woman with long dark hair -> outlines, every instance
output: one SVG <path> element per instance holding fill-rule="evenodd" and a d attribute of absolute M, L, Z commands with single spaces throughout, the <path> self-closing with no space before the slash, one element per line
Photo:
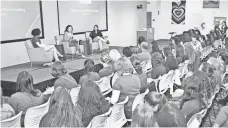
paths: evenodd
<path fill-rule="evenodd" d="M 99 74 L 93 71 L 94 63 L 94 61 L 90 59 L 86 60 L 84 63 L 85 75 L 81 76 L 79 82 L 80 85 L 84 84 L 82 83 L 89 80 L 95 81 L 98 81 L 100 78 Z"/>
<path fill-rule="evenodd" d="M 59 57 L 63 57 L 63 55 L 61 55 L 55 47 L 54 45 L 41 44 L 41 39 L 40 41 L 39 37 L 41 33 L 40 29 L 38 28 L 34 29 L 33 29 L 31 33 L 33 35 L 33 39 L 32 37 L 31 42 L 34 48 L 38 48 L 39 47 L 44 48 L 44 51 L 47 52 L 53 52 L 54 57 L 55 61 L 59 61 Z"/>
<path fill-rule="evenodd" d="M 94 42 L 92 41 L 98 42 L 100 50 L 102 51 L 103 49 L 103 43 L 107 43 L 106 39 L 105 41 L 102 33 L 101 30 L 100 32 L 98 25 L 94 25 L 93 31 L 91 32 L 89 36 L 90 38 L 90 43 Z"/>
<path fill-rule="evenodd" d="M 224 40 L 226 37 L 228 28 L 226 22 L 227 21 L 223 21 L 221 27 L 222 40 Z"/>
<path fill-rule="evenodd" d="M 70 95 L 67 90 L 67 89 L 60 87 L 58 87 L 53 93 L 50 100 L 49 110 L 48 111 L 41 119 L 39 127 L 83 127 L 82 120 L 82 115 L 79 109 L 75 106 L 74 105 L 71 99 Z"/>
<path fill-rule="evenodd" d="M 78 101 L 78 105 L 82 113 L 82 121 L 85 127 L 86 126 L 87 126 L 94 116 L 100 115 L 105 113 L 109 110 L 110 106 L 108 102 L 102 94 L 99 87 L 93 81 L 89 80 L 89 81 L 84 82 L 81 89 L 79 93 Z"/>
<path fill-rule="evenodd" d="M 22 124 L 23 122 L 23 118 L 27 109 L 31 107 L 41 105 L 43 102 L 43 95 L 41 91 L 37 89 L 34 89 L 33 84 L 33 78 L 28 72 L 24 71 L 20 72 L 17 78 L 17 85 L 15 86 L 19 87 L 19 92 L 17 92 L 10 97 L 9 102 L 10 106 L 14 109 L 16 114 L 20 112 L 21 111 L 23 111 L 22 118 Z"/>
<path fill-rule="evenodd" d="M 154 117 L 153 107 L 152 107 L 145 103 L 141 104 L 139 104 L 133 112 L 132 118 L 131 127 L 158 127 L 158 126 L 155 116 Z"/>
<path fill-rule="evenodd" d="M 64 32 L 63 39 L 64 42 L 68 42 L 69 43 L 69 47 L 75 47 L 76 49 L 76 54 L 77 54 L 81 55 L 81 51 L 79 47 L 79 40 L 75 37 L 73 35 L 73 26 L 71 25 L 67 25 Z"/>
<path fill-rule="evenodd" d="M 180 108 L 183 114 L 184 114 L 187 121 L 196 113 L 200 112 L 200 110 L 206 107 L 205 104 L 205 100 L 204 102 L 203 98 L 200 94 L 200 83 L 197 82 L 199 81 L 195 81 L 193 76 L 189 76 L 191 77 L 186 78 L 186 80 L 184 80 L 183 85 L 185 89 L 184 94 L 182 100 L 180 104 Z"/>

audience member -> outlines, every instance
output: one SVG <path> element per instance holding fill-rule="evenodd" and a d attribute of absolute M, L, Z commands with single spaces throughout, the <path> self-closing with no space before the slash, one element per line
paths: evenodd
<path fill-rule="evenodd" d="M 24 116 L 26 111 L 28 108 L 40 105 L 43 103 L 43 95 L 41 91 L 33 88 L 33 78 L 28 72 L 24 71 L 22 72 L 20 72 L 17 78 L 17 85 L 15 85 L 19 88 L 19 92 L 17 92 L 10 97 L 9 100 L 9 105 L 14 109 L 16 114 L 20 112 L 21 111 L 23 111 L 22 118 L 22 126 L 23 124 Z"/>
<path fill-rule="evenodd" d="M 164 67 L 165 65 L 166 68 L 166 70 L 167 74 L 170 70 L 174 70 L 178 69 L 178 63 L 176 59 L 177 58 L 174 58 L 172 53 L 168 53 L 167 59 L 166 59 Z"/>
<path fill-rule="evenodd" d="M 124 47 L 122 50 L 123 55 L 129 59 L 130 59 L 131 55 L 132 57 L 132 52 L 130 47 Z"/>
<path fill-rule="evenodd" d="M 62 63 L 63 62 L 58 61 L 54 63 L 53 64 L 51 67 L 51 75 L 55 77 L 56 78 L 58 79 L 54 82 L 54 86 L 55 90 L 56 88 L 61 86 L 62 87 L 67 88 L 65 89 L 71 90 L 73 88 L 78 87 L 76 80 L 70 75 L 67 72 L 67 70 Z"/>
<path fill-rule="evenodd" d="M 204 35 L 201 35 L 199 38 L 199 40 L 201 44 L 202 48 L 206 47 L 206 39 Z"/>
<path fill-rule="evenodd" d="M 88 126 L 89 122 L 91 121 L 93 117 L 103 114 L 108 111 L 110 106 L 108 102 L 109 101 L 106 101 L 104 96 L 102 94 L 99 87 L 92 81 L 90 80 L 85 82 L 84 82 L 81 89 L 79 93 L 78 101 L 78 105 L 82 113 L 82 121 L 84 125 L 84 126 Z"/>
<path fill-rule="evenodd" d="M 130 59 L 131 62 L 136 72 L 137 73 L 133 73 L 136 74 L 138 76 L 141 82 L 141 87 L 140 91 L 141 93 L 141 89 L 146 87 L 147 85 L 147 74 L 143 72 L 142 65 L 141 67 L 141 62 L 140 58 L 136 55 L 133 55 Z"/>
<path fill-rule="evenodd" d="M 163 62 L 162 55 L 160 53 L 157 52 L 153 53 L 151 58 L 153 59 L 151 60 L 153 68 L 151 72 L 151 77 L 152 79 L 156 79 L 160 76 L 164 75 L 166 73 L 166 69 L 163 64 Z"/>
<path fill-rule="evenodd" d="M 0 91 L 1 95 L 0 93 L 1 99 L 1 111 L 0 118 L 1 116 L 1 121 L 9 118 L 15 115 L 15 111 L 14 110 L 9 104 L 5 103 L 4 102 L 2 93 L 2 86 L 0 89 L 1 89 Z"/>
<path fill-rule="evenodd" d="M 100 78 L 111 75 L 113 73 L 112 64 L 112 60 L 108 53 L 106 52 L 102 52 L 100 58 L 101 63 L 103 64 L 103 68 L 99 71 L 99 74 Z"/>
<path fill-rule="evenodd" d="M 184 116 L 180 109 L 178 107 L 171 103 L 168 103 L 167 100 L 163 94 L 159 94 L 158 92 L 150 92 L 150 93 L 146 95 L 144 99 L 145 99 L 146 103 L 148 103 L 152 108 L 153 106 L 153 111 L 159 127 L 184 127 L 188 126 L 185 124 L 187 124 Z"/>
<path fill-rule="evenodd" d="M 140 47 L 142 51 L 141 53 L 138 53 L 138 55 L 141 61 L 150 61 L 151 60 L 151 56 L 149 52 L 148 51 L 148 43 L 146 42 L 142 42 L 140 46 Z"/>
<path fill-rule="evenodd" d="M 100 75 L 99 77 L 98 73 L 94 72 L 93 69 L 94 65 L 94 61 L 90 59 L 87 59 L 84 63 L 85 71 L 85 75 L 84 75 L 80 77 L 79 84 L 82 85 L 83 83 L 83 82 L 91 80 L 94 81 L 98 81 L 100 79 Z"/>
<path fill-rule="evenodd" d="M 227 21 L 223 21 L 221 27 L 222 40 L 224 40 L 226 37 L 228 28 L 226 22 Z"/>
<path fill-rule="evenodd" d="M 155 53 L 156 52 L 161 53 L 159 54 L 163 54 L 161 50 L 159 48 L 157 41 L 156 42 L 155 40 L 151 42 L 152 46 L 152 50 L 151 54 Z"/>
<path fill-rule="evenodd" d="M 213 126 L 214 127 L 228 127 L 228 106 L 223 106 L 220 110 L 215 120 L 215 122 Z"/>
<path fill-rule="evenodd" d="M 128 95 L 129 99 L 124 108 L 125 114 L 127 119 L 131 119 L 132 117 L 132 105 L 135 98 L 139 93 L 140 92 L 141 84 L 139 77 L 133 74 L 134 69 L 130 61 L 125 57 L 121 57 L 116 63 L 118 71 L 117 71 L 120 77 L 116 80 L 113 86 L 113 90 L 111 99 L 111 103 L 114 104 L 117 102 L 123 102 Z"/>
<path fill-rule="evenodd" d="M 131 127 L 158 127 L 158 125 L 155 117 L 153 112 L 153 108 L 147 104 L 143 103 L 144 104 L 139 104 L 133 112 L 132 118 Z"/>
<path fill-rule="evenodd" d="M 79 109 L 75 106 L 74 106 L 70 96 L 66 88 L 58 87 L 53 93 L 50 100 L 49 110 L 48 111 L 42 118 L 40 122 L 39 127 L 83 127 L 82 120 L 82 114 Z"/>
<path fill-rule="evenodd" d="M 198 36 L 197 35 L 193 35 L 192 38 L 192 43 L 193 47 L 195 50 L 196 51 L 200 51 L 201 52 L 202 51 L 202 47 L 200 42 L 197 40 Z"/>
<path fill-rule="evenodd" d="M 33 36 L 33 38 L 31 40 L 33 47 L 36 48 L 40 47 L 44 48 L 44 51 L 47 52 L 53 52 L 54 57 L 55 61 L 59 61 L 59 57 L 63 57 L 63 55 L 61 55 L 55 47 L 54 45 L 41 44 L 41 39 L 40 41 L 39 37 L 41 33 L 40 29 L 38 28 L 34 29 L 33 29 L 31 33 Z"/>
<path fill-rule="evenodd" d="M 199 81 L 195 81 L 193 76 L 191 76 L 184 80 L 183 85 L 185 89 L 184 90 L 184 94 L 182 100 L 180 104 L 180 108 L 182 112 L 185 116 L 187 122 L 195 113 L 202 111 L 200 110 L 206 107 L 205 103 L 202 98 L 199 91 L 200 91 L 199 88 L 200 87 L 199 83 L 196 83 Z"/>

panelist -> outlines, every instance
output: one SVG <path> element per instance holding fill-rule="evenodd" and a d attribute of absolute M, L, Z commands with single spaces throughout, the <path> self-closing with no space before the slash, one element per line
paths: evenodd
<path fill-rule="evenodd" d="M 89 36 L 90 37 L 89 40 L 90 38 L 90 43 L 94 42 L 98 42 L 100 51 L 104 50 L 103 49 L 103 43 L 106 43 L 108 41 L 104 40 L 104 39 L 103 35 L 99 29 L 98 25 L 94 25 L 93 31 L 91 32 Z"/>
<path fill-rule="evenodd" d="M 73 35 L 73 29 L 72 25 L 67 25 L 64 32 L 63 40 L 64 42 L 68 42 L 69 43 L 69 47 L 75 47 L 76 49 L 76 54 L 81 55 L 81 51 L 79 47 L 79 44 L 78 39 L 74 38 Z"/>
<path fill-rule="evenodd" d="M 33 29 L 31 33 L 33 36 L 33 38 L 31 40 L 33 47 L 36 48 L 40 47 L 44 48 L 44 51 L 47 52 L 53 52 L 54 57 L 55 61 L 60 61 L 59 58 L 59 57 L 63 57 L 63 55 L 61 55 L 55 47 L 54 45 L 42 44 L 41 45 L 41 40 L 39 38 L 39 34 L 40 36 L 41 32 L 39 28 L 35 28 L 37 29 Z"/>

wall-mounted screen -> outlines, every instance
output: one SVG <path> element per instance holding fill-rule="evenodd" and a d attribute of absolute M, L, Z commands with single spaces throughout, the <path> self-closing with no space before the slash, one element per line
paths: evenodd
<path fill-rule="evenodd" d="M 101 0 L 103 1 L 91 1 L 87 2 L 77 1 L 57 1 L 58 14 L 59 26 L 59 34 L 63 34 L 66 26 L 68 25 L 72 25 L 74 30 L 73 29 L 74 33 L 81 33 L 89 31 L 92 31 L 94 25 L 98 25 L 100 30 L 108 30 L 107 17 L 107 1 Z"/>
<path fill-rule="evenodd" d="M 32 37 L 31 32 L 34 28 L 40 28 L 41 32 L 41 38 L 44 38 L 43 26 L 42 15 L 42 5 L 41 1 L 37 0 L 33 0 L 35 1 L 1 1 L 1 43 L 8 43 L 12 42 L 23 41 L 28 39 Z"/>

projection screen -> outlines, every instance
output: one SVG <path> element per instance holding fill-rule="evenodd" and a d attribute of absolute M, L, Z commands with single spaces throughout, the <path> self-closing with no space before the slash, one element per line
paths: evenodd
<path fill-rule="evenodd" d="M 58 14 L 59 26 L 59 34 L 63 34 L 66 26 L 68 25 L 72 25 L 74 30 L 74 33 L 81 33 L 85 32 L 92 31 L 94 25 L 98 25 L 100 30 L 108 30 L 107 17 L 107 1 L 101 0 L 103 1 L 93 1 L 87 2 L 85 3 L 80 0 L 81 1 L 57 1 Z"/>
<path fill-rule="evenodd" d="M 34 28 L 40 28 L 41 32 L 41 38 L 44 38 L 43 24 L 42 17 L 42 5 L 41 1 L 37 0 L 33 0 L 35 1 L 1 1 L 1 43 L 8 43 L 12 42 L 23 41 L 28 39 L 32 37 L 31 32 Z"/>

